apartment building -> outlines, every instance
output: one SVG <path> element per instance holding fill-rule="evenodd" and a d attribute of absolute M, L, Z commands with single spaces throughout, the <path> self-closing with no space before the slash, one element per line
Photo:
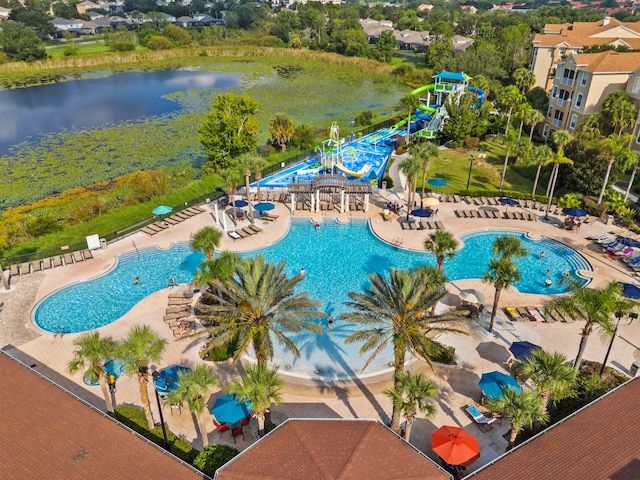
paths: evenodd
<path fill-rule="evenodd" d="M 640 76 L 637 71 L 640 67 L 640 52 L 633 52 L 621 53 L 613 51 L 606 51 L 601 53 L 583 54 L 573 54 L 557 65 L 551 89 L 547 118 L 543 126 L 542 136 L 547 137 L 552 131 L 563 129 L 572 131 L 579 127 L 586 117 L 601 110 L 602 105 L 608 96 L 616 90 L 627 90 L 631 87 L 633 98 L 640 98 Z"/>
<path fill-rule="evenodd" d="M 632 73 L 627 84 L 626 92 L 635 103 L 640 106 L 640 68 Z M 634 128 L 632 132 L 633 138 L 630 147 L 631 149 L 640 154 L 640 109 L 639 109 Z"/>
<path fill-rule="evenodd" d="M 581 53 L 584 47 L 598 45 L 625 46 L 633 49 L 640 48 L 640 22 L 622 22 L 610 17 L 606 17 L 598 22 L 581 22 L 561 24 L 546 24 L 542 33 L 535 35 L 533 42 L 533 57 L 530 69 L 534 72 L 536 79 L 534 87 L 540 87 L 549 93 L 553 83 L 558 64 L 570 55 Z"/>

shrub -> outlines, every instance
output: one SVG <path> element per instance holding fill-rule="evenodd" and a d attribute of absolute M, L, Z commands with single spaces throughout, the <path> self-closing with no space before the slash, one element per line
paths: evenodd
<path fill-rule="evenodd" d="M 231 358 L 236 350 L 237 346 L 236 342 L 231 342 L 231 343 L 223 345 L 218 346 L 212 349 L 205 355 L 204 355 L 203 359 L 216 362 L 225 361 Z"/>
<path fill-rule="evenodd" d="M 597 198 L 589 196 L 585 196 L 583 200 L 584 202 L 584 207 L 587 212 L 592 215 L 598 217 L 603 217 L 608 209 L 608 203 L 604 202 L 600 204 L 597 203 Z"/>
<path fill-rule="evenodd" d="M 392 178 L 388 175 L 383 178 L 383 182 L 386 182 L 386 188 L 388 188 L 389 189 L 394 187 L 394 183 Z"/>
<path fill-rule="evenodd" d="M 163 29 L 163 34 L 166 36 L 183 45 L 188 45 L 192 42 L 192 38 L 188 31 L 174 25 L 168 24 Z"/>
<path fill-rule="evenodd" d="M 194 460 L 193 465 L 205 474 L 213 478 L 217 469 L 218 469 L 237 455 L 239 452 L 236 448 L 226 445 L 217 444 L 206 447 L 202 452 L 200 452 Z"/>
<path fill-rule="evenodd" d="M 147 47 L 151 50 L 167 50 L 173 48 L 172 42 L 166 37 L 158 35 L 154 35 L 149 39 L 147 43 Z"/>
<path fill-rule="evenodd" d="M 374 115 L 370 110 L 366 110 L 361 112 L 355 117 L 354 121 L 356 126 L 368 126 L 372 124 L 373 123 Z"/>
<path fill-rule="evenodd" d="M 468 149 L 473 150 L 477 149 L 480 143 L 480 139 L 477 137 L 467 137 L 464 141 L 464 147 Z"/>

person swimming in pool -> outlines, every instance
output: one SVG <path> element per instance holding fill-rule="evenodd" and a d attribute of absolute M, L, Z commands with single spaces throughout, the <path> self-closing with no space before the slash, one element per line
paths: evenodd
<path fill-rule="evenodd" d="M 139 278 L 140 277 L 135 277 L 133 281 L 133 284 L 138 285 L 140 283 Z"/>

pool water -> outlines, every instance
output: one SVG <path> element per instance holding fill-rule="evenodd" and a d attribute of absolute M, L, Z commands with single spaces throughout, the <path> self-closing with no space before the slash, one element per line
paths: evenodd
<path fill-rule="evenodd" d="M 403 250 L 381 241 L 370 231 L 366 221 L 353 221 L 347 225 L 329 221 L 316 230 L 309 221 L 294 221 L 287 236 L 277 244 L 245 255 L 264 254 L 267 259 L 277 262 L 287 259 L 286 273 L 294 275 L 304 268 L 306 275 L 300 288 L 309 292 L 309 296 L 320 301 L 324 314 L 334 316 L 332 329 L 327 329 L 326 318 L 316 321 L 325 326 L 325 334 L 302 332 L 288 335 L 300 350 L 300 358 L 295 358 L 277 343 L 274 361 L 284 370 L 297 374 L 321 376 L 325 379 L 350 377 L 356 374 L 370 373 L 386 368 L 392 359 L 391 349 L 381 352 L 364 373 L 362 369 L 367 357 L 358 355 L 360 344 L 345 344 L 344 340 L 359 327 L 341 321 L 349 291 L 360 292 L 367 287 L 369 273 L 387 273 L 390 267 L 408 269 L 423 265 L 436 265 L 432 254 Z M 190 250 L 188 244 L 177 244 L 167 250 L 147 249 L 121 256 L 115 269 L 102 277 L 62 289 L 43 300 L 37 307 L 34 316 L 35 323 L 43 329 L 54 332 L 61 328 L 68 332 L 79 332 L 97 328 L 117 320 L 139 301 L 154 292 L 167 287 L 171 275 L 175 275 L 179 283 L 189 282 L 203 256 Z M 489 230 L 462 236 L 464 246 L 445 265 L 445 272 L 450 280 L 481 278 L 492 256 L 492 244 L 500 234 L 519 236 L 530 255 L 516 260 L 522 279 L 515 285 L 521 292 L 546 295 L 566 292 L 566 287 L 561 281 L 564 271 L 570 271 L 576 280 L 587 281 L 575 275 L 577 269 L 591 270 L 591 266 L 581 255 L 558 242 L 549 239 L 531 240 L 524 233 Z M 133 285 L 133 278 L 140 277 L 140 285 Z M 545 285 L 546 277 L 552 281 L 550 286 Z M 540 250 L 545 252 L 544 259 L 539 257 Z"/>

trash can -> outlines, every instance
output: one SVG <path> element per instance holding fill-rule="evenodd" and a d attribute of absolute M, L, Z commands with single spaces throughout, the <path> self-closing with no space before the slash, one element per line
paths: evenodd
<path fill-rule="evenodd" d="M 386 190 L 387 186 L 387 182 L 385 181 L 383 181 L 381 187 L 382 190 Z"/>
<path fill-rule="evenodd" d="M 100 238 L 100 248 L 102 249 L 106 249 L 107 247 L 107 242 L 105 238 Z"/>
<path fill-rule="evenodd" d="M 633 362 L 630 368 L 630 376 L 633 377 L 637 377 L 640 372 L 640 361 L 637 361 Z"/>
<path fill-rule="evenodd" d="M 612 215 L 607 215 L 606 225 L 612 225 L 614 221 L 614 216 Z"/>

